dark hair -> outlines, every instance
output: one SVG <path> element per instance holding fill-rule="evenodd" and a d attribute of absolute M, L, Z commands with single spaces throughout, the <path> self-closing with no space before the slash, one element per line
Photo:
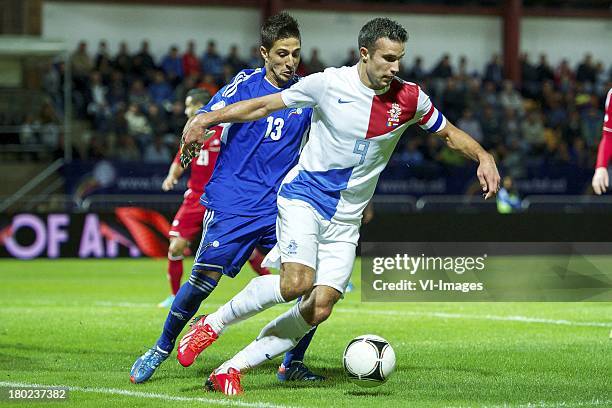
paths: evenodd
<path fill-rule="evenodd" d="M 195 88 L 193 89 L 192 89 L 187 92 L 186 97 L 190 97 L 194 100 L 193 101 L 199 104 L 205 105 L 206 104 L 210 101 L 211 97 L 211 96 L 208 91 L 205 90 L 200 88 Z"/>
<path fill-rule="evenodd" d="M 364 47 L 371 51 L 376 41 L 381 38 L 387 38 L 393 41 L 405 43 L 409 37 L 402 25 L 388 18 L 374 18 L 366 23 L 360 30 L 358 38 L 358 48 Z"/>
<path fill-rule="evenodd" d="M 275 42 L 282 39 L 292 38 L 296 38 L 301 41 L 301 37 L 298 22 L 286 12 L 282 12 L 272 16 L 265 21 L 261 29 L 261 45 L 269 51 Z"/>

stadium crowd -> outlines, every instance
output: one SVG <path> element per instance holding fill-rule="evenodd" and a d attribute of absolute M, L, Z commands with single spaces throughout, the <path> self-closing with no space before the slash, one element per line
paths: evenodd
<path fill-rule="evenodd" d="M 522 78 L 520 85 L 504 79 L 503 68 L 499 55 L 494 55 L 481 71 L 469 71 L 467 58 L 462 56 L 454 66 L 449 55 L 443 55 L 432 70 L 425 68 L 421 57 L 407 61 L 400 74 L 403 79 L 419 83 L 445 115 L 459 127 L 466 131 L 496 155 L 507 174 L 520 178 L 526 165 L 570 164 L 580 167 L 592 168 L 601 131 L 605 95 L 612 82 L 612 67 L 607 68 L 588 54 L 575 68 L 565 60 L 555 67 L 550 64 L 543 53 L 535 63 L 526 53 L 521 56 Z M 263 66 L 258 47 L 252 47 L 248 58 L 243 60 L 236 45 L 223 57 L 211 39 L 200 57 L 196 54 L 196 43 L 190 41 L 183 53 L 174 45 L 159 61 L 152 55 L 147 41 L 143 41 L 138 52 L 131 54 L 125 42 L 121 43 L 117 55 L 110 55 L 106 41 L 100 41 L 96 52 L 92 57 L 85 42 L 80 42 L 71 57 L 73 111 L 76 118 L 88 124 L 89 131 L 85 132 L 74 152 L 75 157 L 94 160 L 104 158 L 168 163 L 175 152 L 185 120 L 183 101 L 188 90 L 195 87 L 203 88 L 213 95 L 241 69 Z M 48 99 L 38 114 L 28 114 L 22 119 L 19 139 L 22 144 L 41 143 L 59 155 L 63 154 L 60 121 L 63 97 L 63 62 L 47 65 L 41 82 Z M 411 127 L 398 146 L 392 162 L 414 166 L 462 166 L 465 159 L 444 146 L 441 140 L 427 136 L 416 127 Z M 318 49 L 313 48 L 308 56 L 303 57 L 298 73 L 304 75 L 323 70 L 328 65 L 319 58 Z M 357 59 L 356 50 L 350 50 L 343 65 L 353 65 Z"/>

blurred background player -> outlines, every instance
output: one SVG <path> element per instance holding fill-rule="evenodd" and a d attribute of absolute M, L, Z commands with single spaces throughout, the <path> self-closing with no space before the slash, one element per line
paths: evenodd
<path fill-rule="evenodd" d="M 202 237 L 189 281 L 181 286 L 171 306 L 160 337 L 154 346 L 135 362 L 130 372 L 130 378 L 133 383 L 140 383 L 148 380 L 173 349 L 176 339 L 189 320 L 194 316 L 202 302 L 213 292 L 222 276 L 235 277 L 257 245 L 269 251 L 276 243 L 277 192 L 283 178 L 297 162 L 299 153 L 310 128 L 312 108 L 283 109 L 259 120 L 238 124 L 223 124 L 220 137 L 222 144 L 215 170 L 200 201 L 207 208 L 204 217 Z M 209 103 L 197 112 L 209 112 L 246 99 L 278 93 L 297 82 L 296 71 L 300 61 L 301 37 L 297 21 L 284 12 L 269 18 L 262 27 L 260 51 L 265 62 L 264 68 L 242 70 L 216 94 Z M 316 381 L 322 378 L 309 370 L 301 361 L 315 329 L 294 348 L 289 366 L 278 376 L 280 380 Z M 198 319 L 184 336 L 190 343 L 179 343 L 177 357 L 182 366 L 191 366 L 197 355 L 194 351 L 214 341 L 207 332 L 199 329 Z M 183 165 L 197 155 L 198 143 L 182 147 L 181 161 Z M 279 275 L 267 275 L 256 278 L 264 286 L 276 288 L 280 281 Z"/>
<path fill-rule="evenodd" d="M 502 186 L 498 192 L 497 195 L 496 201 L 498 213 L 502 214 L 506 214 L 520 211 L 522 207 L 521 206 L 521 201 L 517 191 L 510 176 L 503 177 Z"/>
<path fill-rule="evenodd" d="M 599 146 L 595 172 L 592 181 L 592 186 L 595 194 L 600 195 L 607 191 L 609 184 L 609 177 L 607 169 L 608 164 L 612 155 L 612 87 L 607 93 L 605 105 L 605 112 L 603 125 L 602 136 Z"/>
<path fill-rule="evenodd" d="M 204 187 L 211 178 L 216 160 L 221 146 L 220 133 L 216 132 L 212 138 L 203 144 L 198 156 L 191 161 L 191 171 L 184 197 L 184 201 L 175 216 L 169 234 L 168 267 L 167 271 L 171 290 L 171 294 L 157 306 L 165 308 L 170 307 L 179 289 L 183 272 L 183 256 L 191 241 L 200 232 L 206 208 L 199 202 L 204 191 Z M 185 115 L 190 118 L 212 98 L 205 89 L 192 89 L 187 94 L 185 101 Z M 162 184 L 162 190 L 167 191 L 172 190 L 185 170 L 180 164 L 180 152 L 178 152 L 171 165 L 167 176 Z M 252 268 L 260 275 L 270 274 L 269 270 L 260 266 L 264 256 L 255 248 L 249 260 Z"/>

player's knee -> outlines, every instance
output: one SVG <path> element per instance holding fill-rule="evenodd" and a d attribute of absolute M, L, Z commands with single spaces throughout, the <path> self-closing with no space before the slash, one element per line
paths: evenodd
<path fill-rule="evenodd" d="M 283 270 L 281 274 L 281 280 L 280 284 L 281 288 L 281 294 L 285 301 L 290 301 L 306 294 L 312 289 L 313 281 L 313 270 L 307 266 L 295 263 L 291 263 L 283 265 Z"/>

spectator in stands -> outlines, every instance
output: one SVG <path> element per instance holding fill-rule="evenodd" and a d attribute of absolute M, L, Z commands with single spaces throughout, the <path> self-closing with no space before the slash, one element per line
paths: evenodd
<path fill-rule="evenodd" d="M 157 68 L 156 67 L 153 57 L 150 53 L 149 48 L 149 42 L 145 39 L 141 44 L 141 48 L 139 52 L 133 57 L 132 62 L 132 70 L 133 74 L 140 78 L 146 78 L 149 76 L 149 72 Z"/>
<path fill-rule="evenodd" d="M 174 46 L 171 46 L 167 55 L 163 58 L 160 66 L 166 76 L 168 82 L 175 86 L 180 82 L 184 75 L 183 70 L 183 65 L 182 60 L 178 52 L 178 47 Z"/>
<path fill-rule="evenodd" d="M 159 70 L 155 70 L 153 83 L 149 87 L 149 93 L 153 102 L 159 105 L 164 107 L 168 106 L 168 109 L 173 99 L 174 93 L 172 88 L 168 82 L 167 82 L 163 72 Z"/>
<path fill-rule="evenodd" d="M 446 83 L 446 88 L 443 93 L 442 98 L 443 111 L 446 117 L 452 122 L 456 122 L 465 108 L 465 92 L 460 89 L 457 82 L 454 78 L 450 77 Z"/>
<path fill-rule="evenodd" d="M 467 89 L 465 93 L 465 105 L 473 112 L 481 112 L 484 104 L 483 98 L 483 94 L 481 88 L 481 80 L 475 76 L 474 78 L 470 78 L 467 85 Z"/>
<path fill-rule="evenodd" d="M 116 106 L 120 103 L 127 104 L 127 92 L 126 85 L 123 72 L 119 70 L 113 70 L 111 75 L 109 87 L 107 97 L 108 102 L 112 110 L 116 109 Z"/>
<path fill-rule="evenodd" d="M 196 85 L 198 80 L 198 76 L 194 75 L 186 76 L 180 84 L 175 88 L 173 100 L 184 101 L 189 90 L 193 89 Z M 170 108 L 166 108 L 166 110 L 170 111 Z"/>
<path fill-rule="evenodd" d="M 24 121 L 20 127 L 19 134 L 19 142 L 23 145 L 32 145 L 38 143 L 38 133 L 40 130 L 40 124 L 32 113 L 28 113 L 25 117 Z"/>
<path fill-rule="evenodd" d="M 589 88 L 595 83 L 596 79 L 596 72 L 591 53 L 586 53 L 583 60 L 578 66 L 576 72 L 576 81 L 586 83 Z"/>
<path fill-rule="evenodd" d="M 42 88 L 44 92 L 48 95 L 52 102 L 55 109 L 57 110 L 61 110 L 63 106 L 62 93 L 61 84 L 62 86 L 62 79 L 60 76 L 59 70 L 57 68 L 53 63 L 49 62 L 45 66 L 44 72 L 42 78 Z"/>
<path fill-rule="evenodd" d="M 93 63 L 87 51 L 87 43 L 84 41 L 80 41 L 77 48 L 71 57 L 71 65 L 73 78 L 75 79 L 75 83 L 80 82 L 76 85 L 84 85 L 93 69 Z"/>
<path fill-rule="evenodd" d="M 201 59 L 201 64 L 202 70 L 204 74 L 210 74 L 214 77 L 217 82 L 221 81 L 223 74 L 223 60 L 217 52 L 216 47 L 216 43 L 213 41 L 208 41 L 207 48 Z"/>
<path fill-rule="evenodd" d="M 241 70 L 247 68 L 247 64 L 242 59 L 239 54 L 238 46 L 234 44 L 230 47 L 230 51 L 225 61 L 225 65 L 229 65 L 232 69 L 234 75 Z"/>
<path fill-rule="evenodd" d="M 52 106 L 48 101 L 42 105 L 40 116 L 40 121 L 41 125 L 40 132 L 40 138 L 42 145 L 51 151 L 57 150 L 59 146 L 60 134 L 59 120 Z"/>
<path fill-rule="evenodd" d="M 491 59 L 486 65 L 484 69 L 484 80 L 494 83 L 498 87 L 500 86 L 504 78 L 503 75 L 503 69 L 500 57 L 498 54 L 494 54 Z"/>
<path fill-rule="evenodd" d="M 249 58 L 247 62 L 249 68 L 255 69 L 261 67 L 263 64 L 263 60 L 258 46 L 252 46 Z"/>
<path fill-rule="evenodd" d="M 546 54 L 540 54 L 539 64 L 536 68 L 538 81 L 541 83 L 547 81 L 554 81 L 554 72 L 549 63 Z"/>
<path fill-rule="evenodd" d="M 143 161 L 149 163 L 167 163 L 171 158 L 171 153 L 169 149 L 163 142 L 162 136 L 157 135 L 159 136 L 155 136 L 153 143 L 148 144 L 143 155 Z"/>
<path fill-rule="evenodd" d="M 132 70 L 132 57 L 129 55 L 127 43 L 123 40 L 119 45 L 119 50 L 113 61 L 113 65 L 116 70 L 118 70 L 125 75 L 130 73 Z"/>
<path fill-rule="evenodd" d="M 484 139 L 482 128 L 480 123 L 476 117 L 474 116 L 473 111 L 469 109 L 464 109 L 463 114 L 456 123 L 459 128 L 469 134 L 477 141 L 480 143 L 482 143 Z"/>
<path fill-rule="evenodd" d="M 204 74 L 202 81 L 196 86 L 199 88 L 206 90 L 210 95 L 214 95 L 219 90 L 219 86 L 216 83 L 213 76 L 210 74 Z M 187 92 L 190 89 L 192 88 L 187 88 Z M 184 100 L 185 98 L 181 99 Z"/>
<path fill-rule="evenodd" d="M 530 61 L 528 53 L 524 53 L 520 55 L 521 75 L 521 82 L 522 86 L 521 91 L 525 97 L 533 99 L 537 98 L 540 92 L 540 87 L 537 68 Z"/>
<path fill-rule="evenodd" d="M 135 138 L 140 150 L 144 151 L 151 141 L 152 129 L 146 117 L 142 112 L 137 104 L 131 103 L 125 115 L 125 120 L 127 121 L 128 133 L 131 136 Z"/>
<path fill-rule="evenodd" d="M 407 79 L 408 79 L 417 83 L 421 83 L 426 76 L 425 68 L 424 70 L 423 66 L 423 61 L 421 56 L 416 56 L 414 60 L 413 64 L 407 74 Z"/>
<path fill-rule="evenodd" d="M 93 119 L 94 129 L 100 132 L 109 132 L 109 119 L 111 115 L 110 107 L 107 99 L 108 89 L 102 82 L 102 78 L 100 72 L 95 71 L 90 74 L 89 89 L 87 97 L 87 114 Z"/>
<path fill-rule="evenodd" d="M 522 140 L 521 130 L 521 126 L 515 110 L 510 108 L 506 108 L 503 112 L 503 117 L 501 121 L 501 128 L 502 134 L 504 138 L 503 142 L 507 145 L 511 144 L 513 140 Z"/>
<path fill-rule="evenodd" d="M 585 141 L 588 146 L 595 147 L 598 143 L 601 136 L 602 122 L 603 114 L 596 106 L 591 106 L 582 117 L 581 138 Z"/>
<path fill-rule="evenodd" d="M 545 142 L 544 137 L 544 124 L 539 111 L 533 110 L 527 114 L 526 118 L 522 123 L 521 127 L 523 139 L 527 144 L 531 152 L 540 153 L 543 151 Z"/>
<path fill-rule="evenodd" d="M 359 57 L 357 54 L 356 50 L 354 48 L 350 48 L 348 51 L 348 55 L 346 59 L 343 61 L 342 66 L 351 66 L 355 65 L 358 61 Z"/>
<path fill-rule="evenodd" d="M 165 116 L 165 112 L 161 111 L 158 105 L 152 103 L 148 105 L 147 116 L 148 121 L 150 125 L 152 134 L 162 136 L 168 133 L 168 129 L 169 129 L 166 117 Z"/>
<path fill-rule="evenodd" d="M 174 134 L 172 135 L 180 136 L 184 127 L 186 123 L 186 117 L 184 113 L 185 106 L 183 104 L 184 99 L 178 99 L 173 103 L 172 107 L 168 121 L 169 129 L 169 133 Z"/>
<path fill-rule="evenodd" d="M 526 175 L 525 157 L 522 150 L 519 139 L 513 139 L 507 146 L 506 151 L 501 162 L 506 174 L 514 178 L 520 178 Z"/>
<path fill-rule="evenodd" d="M 450 62 L 450 58 L 449 54 L 444 54 L 438 63 L 434 68 L 430 74 L 434 78 L 438 78 L 445 79 L 453 77 L 453 70 Z"/>
<path fill-rule="evenodd" d="M 149 94 L 145 88 L 142 79 L 136 79 L 132 84 L 128 96 L 128 104 L 136 104 L 140 108 L 145 108 L 149 104 L 151 99 Z"/>
<path fill-rule="evenodd" d="M 503 141 L 500 122 L 496 111 L 492 105 L 485 104 L 482 112 L 481 123 L 483 134 L 483 146 L 487 149 L 492 149 L 500 145 Z"/>
<path fill-rule="evenodd" d="M 499 101 L 502 109 L 511 109 L 520 117 L 522 117 L 524 113 L 523 101 L 521 95 L 514 88 L 512 81 L 506 79 L 503 83 L 503 89 L 499 96 Z"/>
<path fill-rule="evenodd" d="M 112 63 L 106 40 L 100 40 L 98 46 L 98 50 L 96 55 L 94 59 L 94 64 L 95 70 L 101 73 L 102 77 L 109 77 L 112 69 Z"/>
<path fill-rule="evenodd" d="M 122 161 L 138 161 L 142 158 L 139 150 L 133 137 L 132 137 L 127 134 L 121 134 L 118 139 L 118 142 L 114 157 Z"/>
<path fill-rule="evenodd" d="M 314 47 L 316 48 L 312 48 L 310 58 L 307 65 L 308 66 L 309 74 L 318 72 L 322 72 L 326 67 L 327 69 L 327 64 L 321 60 L 319 56 L 319 52 L 318 48 Z"/>
<path fill-rule="evenodd" d="M 126 119 L 127 107 L 126 103 L 121 102 L 116 105 L 114 109 L 114 113 L 111 120 L 111 130 L 114 134 L 118 135 L 123 134 L 128 134 L 128 124 Z"/>
<path fill-rule="evenodd" d="M 190 40 L 187 45 L 187 49 L 182 58 L 182 65 L 184 77 L 188 77 L 193 75 L 197 76 L 201 73 L 200 67 L 200 63 L 197 57 L 195 46 L 195 42 L 192 40 Z"/>

